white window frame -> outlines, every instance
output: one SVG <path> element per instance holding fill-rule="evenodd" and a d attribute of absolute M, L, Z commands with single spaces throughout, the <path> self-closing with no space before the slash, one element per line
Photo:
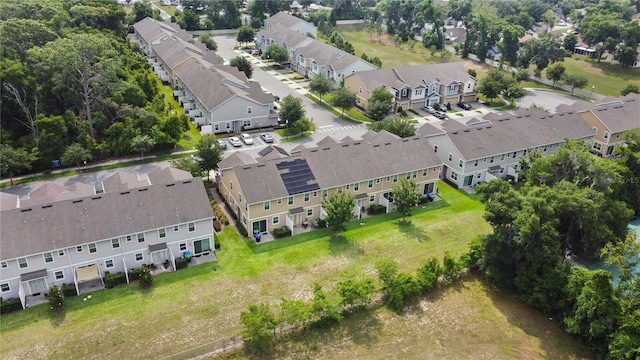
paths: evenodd
<path fill-rule="evenodd" d="M 64 256 L 64 250 L 58 250 L 58 254 L 60 257 Z"/>
<path fill-rule="evenodd" d="M 20 258 L 17 260 L 19 265 L 19 268 L 22 269 L 27 268 L 29 267 L 27 258 L 25 256 L 24 258 Z M 24 265 L 23 267 L 23 263 L 20 261 L 23 260 L 24 260 Z"/>
<path fill-rule="evenodd" d="M 0 262 L 0 268 L 8 268 L 8 264 L 7 261 L 4 261 Z"/>
<path fill-rule="evenodd" d="M 113 259 L 107 259 L 104 261 L 105 269 L 109 269 L 115 267 L 115 263 L 114 263 Z M 111 264 L 109 267 L 108 262 L 112 263 Z"/>
<path fill-rule="evenodd" d="M 134 256 L 135 262 L 143 262 L 144 260 L 144 256 L 143 252 L 138 252 L 140 253 L 135 253 Z M 140 259 L 138 259 L 138 254 L 140 257 Z"/>
<path fill-rule="evenodd" d="M 43 256 L 45 263 L 53 263 L 54 261 L 53 254 L 50 252 L 46 252 L 48 253 L 44 253 Z M 48 261 L 47 255 L 49 255 L 49 259 Z"/>
<path fill-rule="evenodd" d="M 158 229 L 158 234 L 159 238 L 165 238 L 167 237 L 166 233 L 166 229 L 164 228 L 160 228 L 162 229 Z"/>
<path fill-rule="evenodd" d="M 287 201 L 289 206 L 294 205 L 295 202 L 294 197 L 295 196 L 289 196 Z"/>
<path fill-rule="evenodd" d="M 93 254 L 98 252 L 97 245 L 96 243 L 92 243 L 88 244 L 88 249 L 89 253 Z"/>
<path fill-rule="evenodd" d="M 306 211 L 307 217 L 309 217 L 313 216 L 313 208 L 308 208 Z"/>
<path fill-rule="evenodd" d="M 263 204 L 263 210 L 265 211 L 269 211 L 270 209 L 270 201 L 265 201 Z"/>
<path fill-rule="evenodd" d="M 453 158 L 453 154 L 451 153 L 449 153 L 448 157 L 448 161 L 451 162 Z"/>
<path fill-rule="evenodd" d="M 174 225 L 173 227 L 173 231 L 176 232 L 178 232 L 180 228 L 180 226 L 178 225 Z"/>
<path fill-rule="evenodd" d="M 272 219 L 272 224 L 275 225 L 279 224 L 279 215 L 275 215 L 277 216 L 273 216 Z"/>
<path fill-rule="evenodd" d="M 310 200 L 310 193 L 304 193 L 303 196 L 303 201 L 305 202 L 309 202 Z"/>
<path fill-rule="evenodd" d="M 370 196 L 369 194 L 369 202 L 375 202 L 375 196 L 376 196 L 375 194 L 371 194 Z"/>
<path fill-rule="evenodd" d="M 111 240 L 112 249 L 115 249 L 120 248 L 120 240 L 119 238 L 115 238 Z"/>
<path fill-rule="evenodd" d="M 83 251 L 83 246 L 81 245 L 77 246 L 76 247 L 76 252 L 78 253 L 82 253 Z"/>
<path fill-rule="evenodd" d="M 196 226 L 195 222 L 192 222 L 188 223 L 188 231 L 191 232 L 195 232 L 196 230 Z"/>
<path fill-rule="evenodd" d="M 57 280 L 64 280 L 65 276 L 64 277 L 64 272 L 63 270 L 59 270 L 54 272 L 54 279 Z M 59 275 L 61 276 L 58 276 Z"/>
<path fill-rule="evenodd" d="M 7 282 L 5 283 L 1 283 L 0 286 L 0 291 L 3 293 L 12 291 L 9 283 Z"/>
<path fill-rule="evenodd" d="M 373 188 L 373 180 L 369 180 L 368 183 L 367 187 L 370 189 Z"/>
<path fill-rule="evenodd" d="M 145 240 L 144 233 L 138 233 L 137 236 L 137 242 L 139 243 L 143 243 Z"/>
<path fill-rule="evenodd" d="M 247 114 L 251 114 L 252 112 L 252 107 L 247 107 Z"/>
<path fill-rule="evenodd" d="M 359 186 L 360 184 L 358 183 L 354 183 L 353 186 L 353 190 L 355 191 L 359 191 Z"/>
<path fill-rule="evenodd" d="M 277 205 L 282 205 L 282 198 L 278 198 L 280 199 L 277 199 Z"/>
<path fill-rule="evenodd" d="M 179 251 L 187 251 L 187 243 L 180 243 L 179 246 Z"/>

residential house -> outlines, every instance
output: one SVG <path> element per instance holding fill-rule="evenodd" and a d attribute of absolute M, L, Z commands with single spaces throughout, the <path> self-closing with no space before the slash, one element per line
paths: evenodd
<path fill-rule="evenodd" d="M 243 130 L 277 125 L 277 116 L 272 95 L 263 92 L 258 82 L 249 82 L 245 74 L 236 68 L 223 64 L 223 60 L 212 51 L 207 50 L 203 44 L 194 41 L 188 33 L 174 26 L 148 18 L 146 18 L 134 24 L 133 41 L 143 49 L 159 78 L 176 89 L 173 94 L 188 115 L 203 133 L 223 133 L 238 132 Z"/>
<path fill-rule="evenodd" d="M 461 101 L 473 102 L 477 100 L 476 78 L 472 76 L 458 63 L 445 63 L 441 64 L 428 64 L 398 67 L 359 72 L 346 76 L 344 81 L 345 87 L 355 93 L 357 97 L 356 102 L 359 107 L 366 108 L 370 96 L 374 89 L 381 87 L 391 92 L 394 96 L 395 107 L 401 107 L 405 109 L 420 109 L 427 105 L 438 103 L 454 105 Z"/>
<path fill-rule="evenodd" d="M 495 178 L 510 178 L 517 182 L 520 160 L 535 150 L 543 156 L 551 154 L 561 147 L 566 138 L 591 141 L 594 135 L 590 126 L 586 124 L 578 113 L 573 111 L 565 113 L 550 114 L 536 110 L 513 114 L 493 114 L 491 119 L 473 119 L 466 124 L 455 122 L 447 122 L 443 131 L 425 123 L 417 132 L 430 143 L 444 165 L 441 177 L 459 188 L 473 186 L 480 182 L 485 182 Z"/>
<path fill-rule="evenodd" d="M 188 173 L 174 169 L 158 169 L 144 177 L 115 175 L 103 181 L 104 192 L 97 192 L 93 186 L 82 184 L 66 187 L 50 183 L 34 190 L 25 198 L 0 191 L 1 207 L 0 215 L 0 294 L 5 300 L 19 297 L 24 308 L 45 301 L 45 295 L 52 285 L 72 284 L 79 294 L 92 289 L 104 287 L 103 279 L 106 272 L 128 274 L 128 270 L 149 264 L 153 273 L 173 271 L 176 258 L 182 257 L 187 250 L 194 256 L 205 255 L 214 260 L 213 212 L 201 179 L 191 177 Z"/>
<path fill-rule="evenodd" d="M 263 53 L 270 45 L 275 44 L 284 46 L 289 51 L 289 60 L 284 63 L 289 64 L 291 59 L 294 57 L 293 51 L 301 46 L 305 45 L 314 41 L 314 40 L 306 35 L 292 30 L 280 24 L 277 24 L 268 29 L 263 29 L 259 30 L 256 36 L 256 47 Z"/>
<path fill-rule="evenodd" d="M 250 129 L 275 126 L 278 120 L 277 114 L 274 109 L 274 99 L 272 94 L 263 92 L 259 83 L 255 82 L 249 82 L 244 73 L 236 68 L 226 65 L 212 67 L 208 63 L 197 60 L 193 60 L 178 69 L 176 73 L 178 77 L 176 84 L 178 98 L 189 114 L 200 128 L 202 133 L 225 133 L 238 132 Z"/>
<path fill-rule="evenodd" d="M 264 29 L 270 29 L 274 27 L 279 24 L 294 31 L 305 35 L 310 34 L 313 38 L 317 38 L 317 27 L 310 23 L 302 19 L 287 13 L 281 11 L 269 17 L 264 20 Z"/>
<path fill-rule="evenodd" d="M 316 148 L 298 147 L 288 156 L 280 156 L 269 159 L 254 159 L 245 154 L 235 153 L 220 162 L 219 188 L 221 195 L 237 217 L 250 233 L 264 233 L 286 226 L 294 230 L 327 215 L 321 204 L 322 199 L 334 193 L 349 192 L 355 196 L 354 216 L 361 216 L 363 210 L 373 205 L 382 205 L 389 209 L 389 203 L 393 201 L 392 188 L 403 178 L 418 182 L 421 195 L 437 192 L 438 179 L 442 164 L 426 139 L 417 137 L 401 139 L 384 134 L 379 137 L 368 135 L 370 141 L 364 140 L 335 142 L 332 138 Z"/>
<path fill-rule="evenodd" d="M 631 92 L 629 95 L 612 100 L 605 101 L 589 106 L 587 110 L 577 111 L 584 121 L 592 127 L 594 136 L 591 151 L 595 154 L 599 156 L 609 157 L 614 155 L 614 148 L 624 145 L 624 133 L 632 129 L 640 128 L 640 95 Z"/>

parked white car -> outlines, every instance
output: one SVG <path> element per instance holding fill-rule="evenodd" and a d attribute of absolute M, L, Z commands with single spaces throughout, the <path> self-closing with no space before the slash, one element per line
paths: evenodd
<path fill-rule="evenodd" d="M 252 138 L 249 134 L 246 133 L 242 133 L 241 136 L 243 142 L 247 145 L 252 145 L 254 142 Z"/>
<path fill-rule="evenodd" d="M 239 147 L 242 146 L 242 143 L 238 137 L 230 137 L 228 140 L 231 145 L 235 147 Z"/>

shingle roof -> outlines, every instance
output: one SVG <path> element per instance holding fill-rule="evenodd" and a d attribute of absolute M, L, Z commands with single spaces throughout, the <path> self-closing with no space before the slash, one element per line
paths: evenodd
<path fill-rule="evenodd" d="M 156 185 L 124 192 L 111 192 L 73 200 L 59 201 L 49 205 L 0 211 L 1 226 L 0 231 L 0 259 L 5 260 L 120 236 L 213 217 L 213 213 L 201 179 L 195 178 L 176 182 L 172 186 Z"/>
<path fill-rule="evenodd" d="M 358 62 L 368 64 L 373 70 L 377 67 L 362 59 L 328 44 L 312 39 L 311 42 L 303 44 L 296 49 L 296 54 L 302 56 L 307 59 L 312 59 L 317 64 L 327 68 L 331 67 L 337 71 L 341 71 L 349 66 Z"/>
<path fill-rule="evenodd" d="M 444 132 L 443 131 L 428 123 L 426 123 L 416 130 L 419 135 L 424 137 L 434 135 L 444 134 Z"/>
<path fill-rule="evenodd" d="M 413 88 L 419 85 L 426 85 L 431 84 L 438 79 L 440 84 L 447 84 L 455 81 L 459 82 L 463 82 L 472 78 L 460 63 L 454 61 L 453 63 L 431 64 L 426 64 L 411 66 L 407 66 L 358 72 L 349 76 L 357 76 L 361 81 L 367 90 L 371 91 L 380 86 L 392 87 L 398 89 L 408 86 Z"/>
<path fill-rule="evenodd" d="M 280 24 L 278 24 L 269 29 L 262 29 L 257 33 L 266 39 L 274 41 L 275 43 L 283 45 L 288 48 L 296 48 L 300 45 L 304 43 L 309 43 L 314 40 L 304 34 L 297 32 L 291 29 Z"/>
<path fill-rule="evenodd" d="M 134 29 L 140 36 L 143 40 L 149 43 L 164 34 L 169 34 L 174 35 L 186 41 L 187 41 L 193 37 L 184 30 L 180 28 L 177 24 L 158 21 L 149 17 L 137 22 L 133 25 Z"/>
<path fill-rule="evenodd" d="M 577 113 L 552 115 L 537 110 L 527 115 L 510 115 L 498 120 L 481 122 L 473 126 L 468 126 L 463 129 L 447 132 L 448 136 L 459 151 L 464 159 L 470 160 L 561 142 L 566 138 L 587 138 L 593 135 L 593 130 Z"/>
<path fill-rule="evenodd" d="M 378 144 L 399 139 L 400 137 L 396 135 L 385 130 L 378 131 L 380 132 L 368 131 L 367 133 L 363 134 L 362 138 L 366 140 L 372 144 Z"/>
<path fill-rule="evenodd" d="M 257 162 L 253 157 L 243 152 L 239 151 L 233 153 L 222 160 L 218 163 L 218 167 L 222 170 L 244 165 L 253 164 Z"/>
<path fill-rule="evenodd" d="M 329 136 L 325 136 L 324 138 L 317 142 L 317 146 L 329 146 L 338 144 L 338 141 L 333 138 L 334 137 Z"/>
<path fill-rule="evenodd" d="M 0 211 L 8 210 L 17 208 L 20 204 L 19 197 L 16 195 L 4 192 L 0 192 Z"/>
<path fill-rule="evenodd" d="M 627 131 L 636 128 L 640 128 L 640 94 L 630 93 L 629 95 L 607 103 L 600 103 L 595 106 L 590 107 L 590 111 L 606 126 L 608 130 L 614 133 Z"/>
<path fill-rule="evenodd" d="M 187 180 L 193 177 L 189 172 L 171 167 L 165 167 L 163 168 L 157 168 L 149 173 L 147 176 L 150 183 L 154 185 L 170 183 L 177 181 Z"/>
<path fill-rule="evenodd" d="M 179 77 L 188 89 L 197 97 L 207 110 L 212 110 L 233 97 L 238 96 L 251 100 L 259 104 L 265 105 L 270 103 L 273 99 L 272 95 L 265 93 L 261 90 L 260 84 L 248 82 L 245 74 L 236 68 L 224 65 L 224 66 L 209 67 L 207 63 L 198 60 L 194 60 L 185 64 L 176 70 Z"/>
<path fill-rule="evenodd" d="M 318 186 L 323 189 L 416 170 L 440 165 L 441 162 L 434 152 L 431 146 L 425 139 L 417 137 L 406 139 L 398 139 L 378 144 L 370 144 L 365 141 L 357 141 L 346 144 L 337 144 L 308 149 L 302 149 L 300 157 L 264 161 L 256 164 L 246 165 L 241 165 L 234 167 L 241 188 L 247 203 L 256 203 L 294 195 L 289 193 L 277 165 L 297 159 L 304 160 L 308 166 L 314 180 L 309 183 L 317 182 Z"/>
<path fill-rule="evenodd" d="M 68 187 L 52 183 L 45 183 L 29 193 L 28 198 L 21 199 L 20 206 L 23 207 L 50 204 L 58 201 L 69 200 L 94 195 L 96 191 L 94 186 L 89 185 L 82 183 L 75 183 Z"/>
<path fill-rule="evenodd" d="M 280 11 L 265 20 L 273 26 L 279 24 L 288 28 L 289 28 L 301 22 L 305 21 L 301 19 L 287 13 Z"/>
<path fill-rule="evenodd" d="M 145 176 L 140 176 L 136 174 L 125 172 L 120 171 L 108 177 L 102 181 L 102 189 L 104 192 L 123 191 L 137 188 L 150 185 L 149 179 Z"/>

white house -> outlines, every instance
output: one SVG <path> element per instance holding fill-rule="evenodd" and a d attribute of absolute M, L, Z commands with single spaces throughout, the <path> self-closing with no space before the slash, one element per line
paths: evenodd
<path fill-rule="evenodd" d="M 0 191 L 1 204 L 0 219 L 0 295 L 5 300 L 18 297 L 24 307 L 46 301 L 45 294 L 52 285 L 71 284 L 79 294 L 87 290 L 104 287 L 103 279 L 106 272 L 128 274 L 128 270 L 148 264 L 154 273 L 174 270 L 175 260 L 188 252 L 203 259 L 215 260 L 214 249 L 213 212 L 201 180 L 183 171 L 167 168 L 156 170 L 144 177 L 118 175 L 104 181 L 105 191 L 99 194 L 93 186 L 78 184 L 67 188 L 53 184 L 47 184 L 23 198 Z"/>

